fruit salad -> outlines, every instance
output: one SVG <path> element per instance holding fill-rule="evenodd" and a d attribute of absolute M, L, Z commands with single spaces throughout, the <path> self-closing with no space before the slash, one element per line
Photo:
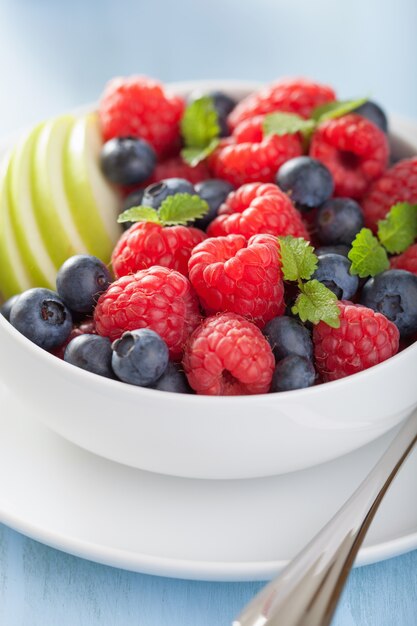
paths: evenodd
<path fill-rule="evenodd" d="M 211 395 L 237 395 L 275 393 L 300 389 L 340 379 L 381 363 L 417 339 L 417 156 L 392 163 L 389 147 L 387 118 L 380 106 L 368 99 L 340 100 L 332 88 L 306 79 L 283 79 L 250 94 L 238 102 L 224 92 L 192 93 L 185 100 L 154 79 L 137 76 L 110 80 L 99 101 L 97 111 L 56 117 L 25 133 L 3 159 L 0 170 L 0 274 L 1 314 L 23 335 L 58 358 L 94 374 L 138 386 L 179 393 Z"/>

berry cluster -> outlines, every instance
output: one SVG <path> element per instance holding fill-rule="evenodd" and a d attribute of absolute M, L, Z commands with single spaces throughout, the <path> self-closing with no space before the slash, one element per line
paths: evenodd
<path fill-rule="evenodd" d="M 99 167 L 110 184 L 119 188 L 124 199 L 117 219 L 126 228 L 113 250 L 110 269 L 97 257 L 86 254 L 69 257 L 58 271 L 55 291 L 35 287 L 9 299 L 0 310 L 10 323 L 33 342 L 70 363 L 98 375 L 164 391 L 218 395 L 235 395 L 290 391 L 341 378 L 362 371 L 391 357 L 417 334 L 417 157 L 403 160 L 388 170 L 389 152 L 386 114 L 370 100 L 338 101 L 332 88 L 303 79 L 287 79 L 252 94 L 237 103 L 226 93 L 191 94 L 187 101 L 170 93 L 159 82 L 141 76 L 115 79 L 106 86 L 98 110 L 103 141 Z"/>

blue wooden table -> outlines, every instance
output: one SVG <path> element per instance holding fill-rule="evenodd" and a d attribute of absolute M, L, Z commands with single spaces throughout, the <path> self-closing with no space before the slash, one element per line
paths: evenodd
<path fill-rule="evenodd" d="M 261 587 L 263 583 L 212 583 L 178 580 L 143 575 L 107 567 L 74 557 L 45 546 L 0 525 L 0 626 L 230 626 L 232 619 L 244 605 Z M 332 626 L 415 626 L 417 622 L 417 550 L 408 554 L 377 564 L 357 569 L 352 572 Z"/>

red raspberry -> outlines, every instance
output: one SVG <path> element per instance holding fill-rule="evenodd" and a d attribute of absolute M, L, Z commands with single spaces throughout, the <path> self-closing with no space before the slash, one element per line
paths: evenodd
<path fill-rule="evenodd" d="M 314 133 L 310 149 L 310 155 L 324 163 L 333 175 L 335 186 L 334 196 L 360 198 L 366 192 L 371 182 L 382 175 L 387 166 L 389 151 L 388 143 L 385 133 L 364 117 L 353 113 L 342 117 L 323 122 Z"/>
<path fill-rule="evenodd" d="M 417 243 L 412 245 L 400 255 L 392 257 L 390 261 L 391 268 L 396 269 L 400 269 L 405 270 L 417 275 Z"/>
<path fill-rule="evenodd" d="M 336 96 L 332 88 L 301 78 L 285 79 L 265 87 L 259 91 L 251 94 L 238 103 L 229 116 L 228 121 L 232 129 L 244 120 L 259 114 L 264 114 L 276 111 L 282 111 L 297 114 L 307 119 L 316 107 L 335 100 Z"/>
<path fill-rule="evenodd" d="M 150 182 L 158 182 L 163 179 L 170 178 L 183 178 L 194 184 L 210 178 L 210 174 L 207 165 L 204 161 L 197 164 L 196 166 L 192 167 L 185 162 L 181 157 L 173 157 L 157 164 L 152 177 L 151 181 L 146 183 L 150 185 Z"/>
<path fill-rule="evenodd" d="M 189 263 L 189 274 L 190 280 L 200 299 L 202 305 L 208 314 L 223 311 L 228 311 L 240 314 L 262 327 L 267 321 L 284 312 L 284 288 L 281 276 L 278 245 L 276 239 L 268 235 L 254 236 L 248 242 L 243 235 L 230 235 L 226 237 L 209 238 L 194 248 Z"/>
<path fill-rule="evenodd" d="M 99 107 L 99 114 L 103 135 L 105 141 L 117 136 L 132 136 L 144 139 L 152 145 L 159 156 L 166 155 L 179 140 L 180 136 L 179 124 L 185 107 L 184 101 L 179 97 L 166 94 L 158 81 L 142 76 L 132 76 L 127 78 L 115 78 L 108 83 L 102 96 Z"/>
<path fill-rule="evenodd" d="M 209 163 L 214 176 L 226 180 L 235 186 L 253 182 L 273 182 L 276 172 L 284 162 L 303 153 L 302 143 L 298 134 L 281 136 L 275 135 L 263 136 L 262 124 L 264 116 L 260 115 L 243 121 L 235 130 L 231 138 L 226 142 L 222 142 L 210 158 Z"/>
<path fill-rule="evenodd" d="M 94 315 L 97 331 L 100 335 L 109 337 L 112 341 L 118 338 L 126 331 L 142 328 L 149 328 L 158 333 L 167 344 L 172 358 L 177 359 L 181 358 L 185 342 L 200 320 L 198 301 L 189 281 L 181 273 L 159 266 L 155 266 L 151 268 L 139 271 L 135 274 L 118 278 L 99 298 Z"/>
<path fill-rule="evenodd" d="M 207 237 L 204 232 L 196 228 L 181 226 L 164 227 L 158 224 L 150 222 L 137 222 L 125 231 L 115 246 L 112 256 L 112 265 L 116 278 L 126 275 L 157 265 L 176 270 L 188 277 L 188 262 L 193 248 Z"/>
<path fill-rule="evenodd" d="M 81 335 L 86 334 L 96 334 L 95 324 L 93 319 L 89 319 L 86 321 L 84 321 L 78 324 L 74 324 L 73 328 L 65 342 L 60 346 L 52 350 L 51 349 L 51 353 L 61 359 L 64 359 L 65 350 L 70 341 L 74 338 Z"/>
<path fill-rule="evenodd" d="M 399 332 L 396 326 L 383 315 L 364 306 L 344 301 L 338 303 L 341 313 L 339 329 L 332 328 L 323 322 L 314 327 L 313 336 L 316 366 L 324 381 L 336 380 L 364 370 L 385 360 L 397 353 L 399 345 Z"/>
<path fill-rule="evenodd" d="M 185 349 L 183 364 L 190 385 L 198 394 L 213 395 L 244 395 L 268 393 L 275 365 L 275 360 L 270 346 L 258 328 L 250 322 L 238 315 L 231 313 L 224 313 L 217 316 L 207 318 L 193 333 Z"/>
<path fill-rule="evenodd" d="M 299 213 L 292 203 L 288 196 L 273 184 L 252 183 L 241 186 L 238 190 L 229 194 L 225 203 L 220 206 L 218 217 L 212 221 L 207 230 L 208 236 L 213 237 L 235 233 L 244 235 L 248 239 L 252 236 L 259 233 L 268 233 L 274 235 L 290 235 L 309 239 L 308 233 Z"/>
<path fill-rule="evenodd" d="M 362 203 L 366 225 L 376 232 L 378 221 L 385 218 L 387 213 L 393 205 L 399 202 L 408 202 L 412 204 L 417 204 L 417 156 L 409 159 L 405 159 L 397 163 L 390 169 L 379 179 L 372 184 Z"/>

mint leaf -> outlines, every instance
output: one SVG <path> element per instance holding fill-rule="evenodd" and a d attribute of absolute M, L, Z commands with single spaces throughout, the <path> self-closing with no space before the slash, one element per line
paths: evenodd
<path fill-rule="evenodd" d="M 137 206 L 129 209 L 125 211 L 118 216 L 117 223 L 145 221 L 148 222 L 161 223 L 158 214 L 156 210 L 150 207 L 142 206 Z"/>
<path fill-rule="evenodd" d="M 219 139 L 215 138 L 204 148 L 197 147 L 193 147 L 183 148 L 181 151 L 181 155 L 184 161 L 193 167 L 206 158 L 215 150 L 219 143 Z"/>
<path fill-rule="evenodd" d="M 192 221 L 205 215 L 209 208 L 207 202 L 198 196 L 185 193 L 178 193 L 168 197 L 163 201 L 159 210 L 159 218 L 162 224 L 168 226 L 168 225 L 187 224 L 187 222 Z"/>
<path fill-rule="evenodd" d="M 397 254 L 401 253 L 412 244 L 417 236 L 417 206 L 406 202 L 393 205 L 385 219 L 378 221 L 378 238 L 387 251 L 392 254 Z"/>
<path fill-rule="evenodd" d="M 187 106 L 181 121 L 181 132 L 186 148 L 206 148 L 212 140 L 218 137 L 220 133 L 220 128 L 218 120 L 218 115 L 214 107 L 213 99 L 207 96 L 195 100 Z"/>
<path fill-rule="evenodd" d="M 363 278 L 369 276 L 374 276 L 389 268 L 389 262 L 387 254 L 385 250 L 376 237 L 372 233 L 370 229 L 362 228 L 353 241 L 352 246 L 347 256 L 351 262 L 350 272 Z"/>
<path fill-rule="evenodd" d="M 306 120 L 295 114 L 280 112 L 265 115 L 263 122 L 263 130 L 264 136 L 274 135 L 278 135 L 280 136 L 300 132 L 304 134 L 309 134 L 314 130 L 315 122 L 311 120 Z"/>
<path fill-rule="evenodd" d="M 309 321 L 317 325 L 321 320 L 333 328 L 340 327 L 340 311 L 337 303 L 338 301 L 336 295 L 323 284 L 314 279 L 300 285 L 301 292 L 298 296 L 292 310 L 293 314 L 298 314 L 300 318 L 303 322 Z"/>
<path fill-rule="evenodd" d="M 337 101 L 329 102 L 314 109 L 311 115 L 312 119 L 319 123 L 329 119 L 333 119 L 341 117 L 356 110 L 360 106 L 367 102 L 369 98 L 362 98 L 357 100 Z"/>
<path fill-rule="evenodd" d="M 285 280 L 296 281 L 303 279 L 309 279 L 316 269 L 318 262 L 317 256 L 314 253 L 314 249 L 307 241 L 302 238 L 296 238 L 289 235 L 284 237 L 278 237 L 283 276 Z"/>

